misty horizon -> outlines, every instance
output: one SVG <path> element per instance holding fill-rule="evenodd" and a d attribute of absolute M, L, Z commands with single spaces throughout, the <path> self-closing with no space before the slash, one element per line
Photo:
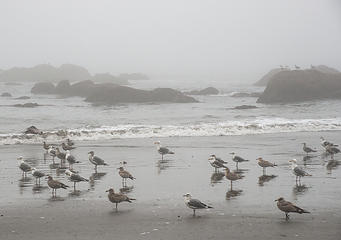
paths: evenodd
<path fill-rule="evenodd" d="M 182 78 L 213 78 L 226 81 L 254 82 L 264 75 L 269 69 L 276 68 L 280 65 L 298 65 L 304 68 L 322 64 L 341 70 L 341 30 L 340 1 L 288 1 L 282 2 L 278 1 L 206 2 L 187 1 L 184 3 L 179 1 L 173 2 L 145 1 L 141 2 L 105 1 L 100 4 L 87 1 L 60 1 L 56 2 L 32 1 L 28 2 L 4 1 L 1 5 L 1 19 L 0 28 L 3 33 L 0 48 L 2 55 L 0 62 L 0 69 L 8 69 L 12 67 L 31 67 L 35 65 L 48 63 L 55 66 L 67 63 L 79 65 L 88 69 L 91 74 L 106 72 L 114 74 L 138 72 L 145 73 L 151 76 L 168 76 Z"/>

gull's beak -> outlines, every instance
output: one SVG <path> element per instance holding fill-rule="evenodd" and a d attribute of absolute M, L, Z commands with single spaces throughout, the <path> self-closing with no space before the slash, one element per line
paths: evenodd
<path fill-rule="evenodd" d="M 107 192 L 109 192 L 109 190 L 104 191 Z"/>
<path fill-rule="evenodd" d="M 275 202 L 279 200 L 277 199 L 276 199 Z"/>

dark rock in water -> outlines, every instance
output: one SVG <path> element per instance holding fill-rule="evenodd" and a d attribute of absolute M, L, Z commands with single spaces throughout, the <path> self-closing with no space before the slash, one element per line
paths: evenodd
<path fill-rule="evenodd" d="M 25 134 L 42 134 L 43 132 L 34 126 L 30 126 L 30 127 L 26 129 Z"/>
<path fill-rule="evenodd" d="M 1 94 L 1 97 L 12 97 L 12 95 L 10 93 L 6 92 L 5 92 Z"/>
<path fill-rule="evenodd" d="M 180 92 L 169 88 L 160 88 L 150 91 L 136 89 L 128 87 L 120 86 L 112 86 L 106 84 L 102 84 L 95 87 L 94 92 L 90 96 L 86 98 L 86 101 L 91 102 L 96 104 L 113 105 L 119 103 L 135 103 L 158 102 L 165 102 L 186 103 L 197 102 L 194 98 L 187 96 Z"/>
<path fill-rule="evenodd" d="M 281 68 L 276 68 L 271 70 L 259 80 L 255 83 L 253 84 L 256 86 L 266 86 L 268 83 L 272 78 L 272 77 L 278 73 L 279 73 L 283 71 L 290 71 L 289 69 Z"/>
<path fill-rule="evenodd" d="M 85 80 L 87 81 L 82 81 L 71 85 L 70 89 L 68 93 L 70 96 L 74 96 L 87 97 L 92 94 L 96 86 L 97 85 L 93 82 L 89 80 Z"/>
<path fill-rule="evenodd" d="M 239 110 L 246 109 L 253 109 L 258 108 L 256 106 L 252 105 L 239 105 L 241 106 L 237 106 L 232 109 L 236 109 Z"/>
<path fill-rule="evenodd" d="M 35 107 L 40 106 L 39 104 L 35 103 L 27 103 L 23 104 L 16 104 L 12 106 L 17 107 L 31 108 Z"/>
<path fill-rule="evenodd" d="M 149 78 L 146 74 L 138 73 L 133 73 L 129 74 L 127 73 L 123 73 L 118 76 L 119 79 L 126 80 L 149 80 Z"/>
<path fill-rule="evenodd" d="M 104 83 L 104 82 L 117 84 L 120 85 L 128 85 L 129 83 L 128 79 L 114 76 L 108 73 L 99 73 L 101 74 L 96 74 L 90 79 L 95 82 L 100 82 Z"/>
<path fill-rule="evenodd" d="M 263 103 L 273 104 L 278 103 L 289 103 L 306 101 L 324 99 L 341 99 L 341 74 L 328 74 L 312 69 L 307 70 L 283 71 L 273 76 L 263 93 L 256 102 Z"/>
<path fill-rule="evenodd" d="M 260 92 L 246 93 L 248 92 L 238 92 L 231 95 L 231 97 L 241 98 L 244 97 L 257 97 L 257 98 L 261 96 L 262 93 Z"/>
<path fill-rule="evenodd" d="M 185 92 L 186 95 L 215 95 L 219 94 L 219 90 L 215 88 L 211 87 L 206 88 L 201 90 L 194 90 L 189 92 Z"/>
<path fill-rule="evenodd" d="M 26 100 L 31 98 L 28 96 L 22 96 L 14 99 L 19 100 Z"/>
<path fill-rule="evenodd" d="M 40 83 L 36 83 L 31 90 L 31 93 L 38 94 L 55 94 L 56 90 L 55 86 L 50 82 L 38 82 Z"/>
<path fill-rule="evenodd" d="M 67 95 L 67 94 L 70 89 L 70 82 L 67 80 L 62 80 L 64 81 L 60 81 L 57 85 L 55 89 L 55 92 L 58 94 L 63 95 Z"/>
<path fill-rule="evenodd" d="M 13 82 L 6 82 L 5 85 L 10 86 L 18 86 L 23 85 L 21 83 Z"/>

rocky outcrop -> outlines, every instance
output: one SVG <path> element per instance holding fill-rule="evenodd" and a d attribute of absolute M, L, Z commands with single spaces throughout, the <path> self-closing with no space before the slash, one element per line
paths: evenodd
<path fill-rule="evenodd" d="M 26 100 L 31 98 L 28 96 L 22 96 L 14 99 L 19 100 Z"/>
<path fill-rule="evenodd" d="M 194 98 L 188 96 L 178 91 L 168 88 L 159 88 L 151 91 L 136 89 L 111 83 L 107 83 L 95 84 L 94 82 L 87 80 L 89 81 L 82 81 L 71 85 L 68 81 L 61 81 L 56 87 L 52 84 L 38 83 L 32 88 L 31 92 L 37 94 L 55 94 L 67 97 L 77 96 L 86 98 L 85 100 L 92 103 L 110 105 L 120 103 L 134 103 L 157 102 L 171 102 L 182 103 L 197 102 Z"/>
<path fill-rule="evenodd" d="M 249 109 L 253 109 L 257 108 L 257 106 L 251 105 L 242 105 L 234 107 L 234 109 L 239 110 Z"/>
<path fill-rule="evenodd" d="M 12 95 L 10 93 L 6 92 L 5 92 L 1 94 L 1 97 L 12 97 Z"/>
<path fill-rule="evenodd" d="M 260 92 L 246 93 L 248 92 L 238 92 L 231 94 L 231 97 L 239 98 L 248 97 L 256 97 L 256 98 L 260 97 L 262 93 Z"/>
<path fill-rule="evenodd" d="M 272 78 L 272 77 L 278 73 L 282 72 L 283 71 L 290 71 L 289 69 L 277 68 L 271 70 L 266 74 L 259 80 L 255 83 L 253 84 L 256 86 L 266 86 L 268 83 Z"/>
<path fill-rule="evenodd" d="M 43 134 L 43 132 L 34 126 L 30 126 L 29 129 L 28 127 L 24 133 L 27 134 L 37 134 L 35 135 L 39 134 Z"/>
<path fill-rule="evenodd" d="M 185 92 L 186 95 L 215 95 L 219 94 L 219 90 L 213 87 L 209 87 L 201 90 L 194 90 L 189 92 Z"/>
<path fill-rule="evenodd" d="M 128 79 L 120 77 L 117 77 L 112 75 L 108 73 L 103 73 L 99 74 L 95 74 L 91 79 L 92 81 L 102 83 L 114 83 L 120 85 L 128 85 L 129 83 Z"/>
<path fill-rule="evenodd" d="M 36 94 L 54 94 L 56 93 L 56 89 L 54 85 L 50 82 L 38 82 L 40 83 L 36 83 L 31 90 L 31 93 Z"/>
<path fill-rule="evenodd" d="M 16 104 L 12 106 L 16 107 L 31 108 L 37 107 L 40 106 L 39 104 L 35 103 L 26 103 L 24 104 Z"/>
<path fill-rule="evenodd" d="M 140 73 L 123 73 L 119 75 L 118 78 L 124 80 L 149 80 L 149 77 L 147 75 Z"/>
<path fill-rule="evenodd" d="M 328 74 L 312 69 L 307 70 L 283 71 L 273 76 L 263 93 L 256 102 L 263 103 L 273 104 L 278 103 L 288 103 L 322 99 L 341 99 L 341 74 Z"/>

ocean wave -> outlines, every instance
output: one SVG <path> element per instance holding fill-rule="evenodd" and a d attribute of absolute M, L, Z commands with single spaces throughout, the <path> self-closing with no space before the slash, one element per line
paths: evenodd
<path fill-rule="evenodd" d="M 107 140 L 121 138 L 141 138 L 164 137 L 197 136 L 218 136 L 239 135 L 260 134 L 288 132 L 320 131 L 335 130 L 341 130 L 341 118 L 325 119 L 300 119 L 294 120 L 279 118 L 272 118 L 270 119 L 258 119 L 251 121 L 233 121 L 201 123 L 190 125 L 135 125 L 131 124 L 127 125 L 105 126 L 90 126 L 82 128 L 72 129 L 64 129 L 49 131 L 44 131 L 44 135 L 35 135 L 19 133 L 0 134 L 0 145 L 11 144 L 37 144 L 43 141 L 52 142 L 59 142 L 65 140 L 65 138 L 70 138 L 77 141 L 84 141 Z"/>

